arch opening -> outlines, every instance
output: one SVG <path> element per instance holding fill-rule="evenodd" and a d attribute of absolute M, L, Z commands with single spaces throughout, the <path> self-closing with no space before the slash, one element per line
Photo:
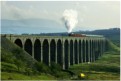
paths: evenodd
<path fill-rule="evenodd" d="M 89 62 L 89 57 L 88 53 L 89 47 L 88 48 L 89 45 L 87 39 L 86 42 L 86 62 Z"/>
<path fill-rule="evenodd" d="M 73 53 L 73 41 L 71 39 L 70 44 L 70 65 L 73 65 L 73 60 L 74 62 L 73 56 L 74 58 Z"/>
<path fill-rule="evenodd" d="M 81 47 L 82 49 L 81 44 L 81 40 L 79 40 L 79 63 L 83 62 L 82 61 L 82 57 L 81 50 L 82 52 Z"/>
<path fill-rule="evenodd" d="M 95 44 L 93 39 L 92 44 L 92 61 L 95 61 L 95 56 L 96 54 L 94 50 L 95 48 Z"/>
<path fill-rule="evenodd" d="M 99 53 L 98 52 L 99 48 L 98 41 L 95 41 L 94 44 L 94 48 L 95 60 L 99 59 L 98 58 Z"/>
<path fill-rule="evenodd" d="M 51 62 L 55 62 L 56 60 L 56 45 L 55 40 L 52 40 L 50 44 L 50 54 Z"/>
<path fill-rule="evenodd" d="M 32 57 L 32 43 L 30 39 L 27 39 L 24 46 L 25 51 L 31 55 Z"/>
<path fill-rule="evenodd" d="M 49 65 L 49 44 L 47 39 L 45 39 L 43 43 L 43 62 L 47 65 Z"/>
<path fill-rule="evenodd" d="M 83 39 L 82 44 L 82 52 L 83 56 L 82 54 L 83 58 L 83 62 L 85 62 L 86 58 L 85 60 L 85 41 Z"/>
<path fill-rule="evenodd" d="M 98 41 L 98 51 L 97 49 L 98 54 L 97 59 L 101 56 L 101 43 L 102 42 Z"/>
<path fill-rule="evenodd" d="M 37 61 L 41 61 L 41 44 L 39 39 L 37 39 L 36 41 L 35 39 L 34 48 L 34 57 Z"/>
<path fill-rule="evenodd" d="M 68 69 L 69 65 L 68 64 L 69 60 L 68 62 L 69 56 L 68 55 L 69 51 L 68 53 L 69 49 L 68 51 L 69 48 L 67 39 L 64 43 L 64 50 L 65 60 L 64 58 L 65 62 L 65 69 Z"/>
<path fill-rule="evenodd" d="M 57 63 L 61 65 L 62 67 L 62 44 L 60 38 L 57 43 Z"/>
<path fill-rule="evenodd" d="M 20 47 L 23 48 L 22 41 L 20 39 L 16 39 L 14 43 Z"/>
<path fill-rule="evenodd" d="M 92 51 L 91 53 L 92 49 L 92 44 L 90 39 L 90 51 L 89 49 L 90 53 L 90 62 L 92 62 Z"/>
<path fill-rule="evenodd" d="M 103 53 L 103 40 L 101 40 L 101 57 Z"/>
<path fill-rule="evenodd" d="M 77 52 L 78 54 L 77 50 L 78 52 L 77 48 L 78 50 L 77 45 L 77 40 L 75 40 L 74 46 L 74 50 L 75 60 L 75 64 L 78 64 L 78 57 Z"/>

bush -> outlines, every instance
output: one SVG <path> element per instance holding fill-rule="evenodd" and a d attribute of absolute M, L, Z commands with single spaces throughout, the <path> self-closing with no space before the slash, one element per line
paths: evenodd
<path fill-rule="evenodd" d="M 25 63 L 20 60 L 15 59 L 14 62 L 15 66 L 16 65 L 18 69 L 19 72 L 21 70 L 19 69 L 25 66 L 24 64 Z"/>
<path fill-rule="evenodd" d="M 52 72 L 55 73 L 62 70 L 61 66 L 58 64 L 54 62 L 52 62 L 50 67 Z"/>
<path fill-rule="evenodd" d="M 39 62 L 36 62 L 35 65 L 36 70 L 43 73 L 51 73 L 51 71 L 49 67 L 43 63 Z"/>
<path fill-rule="evenodd" d="M 57 77 L 61 77 L 60 76 L 62 77 L 61 70 L 61 66 L 60 65 L 55 63 L 56 62 L 52 62 L 50 67 L 51 71 L 51 74 Z"/>
<path fill-rule="evenodd" d="M 56 77 L 63 79 L 65 78 L 69 78 L 70 77 L 70 73 L 68 71 L 64 70 L 62 70 L 62 67 L 58 64 L 54 62 L 52 62 L 50 67 L 51 71 L 51 74 L 55 76 Z"/>
<path fill-rule="evenodd" d="M 25 74 L 29 76 L 29 75 L 33 74 L 33 72 L 31 68 L 25 68 Z"/>
<path fill-rule="evenodd" d="M 54 76 L 60 78 L 61 80 L 64 79 L 68 79 L 72 76 L 67 72 L 61 71 L 59 72 L 53 73 Z"/>

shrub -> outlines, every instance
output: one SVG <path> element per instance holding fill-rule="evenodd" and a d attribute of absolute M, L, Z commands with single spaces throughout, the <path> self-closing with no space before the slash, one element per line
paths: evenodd
<path fill-rule="evenodd" d="M 20 60 L 15 59 L 14 62 L 15 66 L 16 65 L 18 69 L 19 72 L 21 70 L 19 69 L 25 66 L 23 62 Z"/>
<path fill-rule="evenodd" d="M 59 78 L 62 79 L 70 78 L 71 77 L 69 73 L 67 72 L 61 71 L 59 72 L 53 73 L 54 76 Z"/>
<path fill-rule="evenodd" d="M 51 71 L 49 67 L 43 63 L 39 62 L 36 62 L 35 65 L 36 70 L 40 72 L 47 73 L 51 73 Z"/>
<path fill-rule="evenodd" d="M 61 66 L 58 64 L 54 62 L 52 62 L 50 67 L 52 72 L 55 73 L 62 70 Z"/>
<path fill-rule="evenodd" d="M 33 74 L 33 72 L 31 68 L 25 68 L 25 72 L 27 76 L 28 74 L 28 76 L 32 74 Z"/>

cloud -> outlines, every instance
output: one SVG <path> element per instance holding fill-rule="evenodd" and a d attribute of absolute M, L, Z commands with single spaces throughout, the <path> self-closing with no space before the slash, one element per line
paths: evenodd
<path fill-rule="evenodd" d="M 49 18 L 50 13 L 49 15 L 48 12 L 46 9 L 41 10 L 37 10 L 35 6 L 34 8 L 33 5 L 29 5 L 29 7 L 25 8 L 17 7 L 16 5 L 12 5 L 7 2 L 3 1 L 4 2 L 1 2 L 2 9 L 1 16 L 2 14 L 2 19 L 19 20 L 17 19 L 28 19 L 35 18 L 33 19 L 40 18 Z"/>
<path fill-rule="evenodd" d="M 23 11 L 22 10 L 12 5 L 8 5 L 7 2 L 3 1 L 5 2 L 1 2 L 2 11 L 1 9 L 2 13 L 1 11 L 2 19 L 17 19 L 22 18 L 22 14 L 19 13 Z"/>
<path fill-rule="evenodd" d="M 105 2 L 107 1 L 92 1 L 90 2 L 79 2 L 78 5 L 79 8 L 78 9 L 79 13 L 81 13 L 81 18 L 79 14 L 80 19 L 79 17 L 80 20 L 79 21 L 80 24 L 78 24 L 79 27 L 83 29 L 82 27 L 88 28 L 87 27 L 91 29 L 102 29 L 107 27 L 108 28 L 115 27 L 119 27 L 120 25 L 120 2 L 110 1 Z M 82 24 L 81 22 L 80 21 L 82 17 L 83 21 Z"/>

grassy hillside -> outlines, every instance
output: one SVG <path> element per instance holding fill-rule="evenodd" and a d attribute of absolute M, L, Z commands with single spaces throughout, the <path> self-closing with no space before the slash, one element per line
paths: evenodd
<path fill-rule="evenodd" d="M 34 64 L 36 61 L 37 60 L 35 60 L 26 52 L 20 48 L 16 45 L 14 44 L 10 41 L 3 37 L 1 37 L 1 62 L 4 62 L 14 64 L 19 64 L 17 63 L 22 64 L 23 67 L 27 67 L 32 68 Z"/>
<path fill-rule="evenodd" d="M 113 51 L 120 52 L 120 48 L 116 46 L 118 45 L 114 45 L 116 44 L 111 41 L 112 40 L 107 40 L 107 45 L 108 45 L 107 49 L 108 47 L 107 51 Z"/>
<path fill-rule="evenodd" d="M 34 65 L 34 63 L 37 61 L 35 60 L 27 53 L 16 45 L 14 44 L 10 41 L 3 37 L 1 37 L 1 71 L 3 72 L 7 72 L 12 73 L 12 72 L 19 73 L 25 73 L 25 74 L 29 71 L 33 71 Z M 3 77 L 8 75 L 3 75 L 3 74 L 2 72 L 1 78 L 1 79 L 5 79 L 5 78 Z M 9 78 L 6 78 L 6 80 L 7 79 Z M 10 74 L 9 76 L 11 76 Z"/>

